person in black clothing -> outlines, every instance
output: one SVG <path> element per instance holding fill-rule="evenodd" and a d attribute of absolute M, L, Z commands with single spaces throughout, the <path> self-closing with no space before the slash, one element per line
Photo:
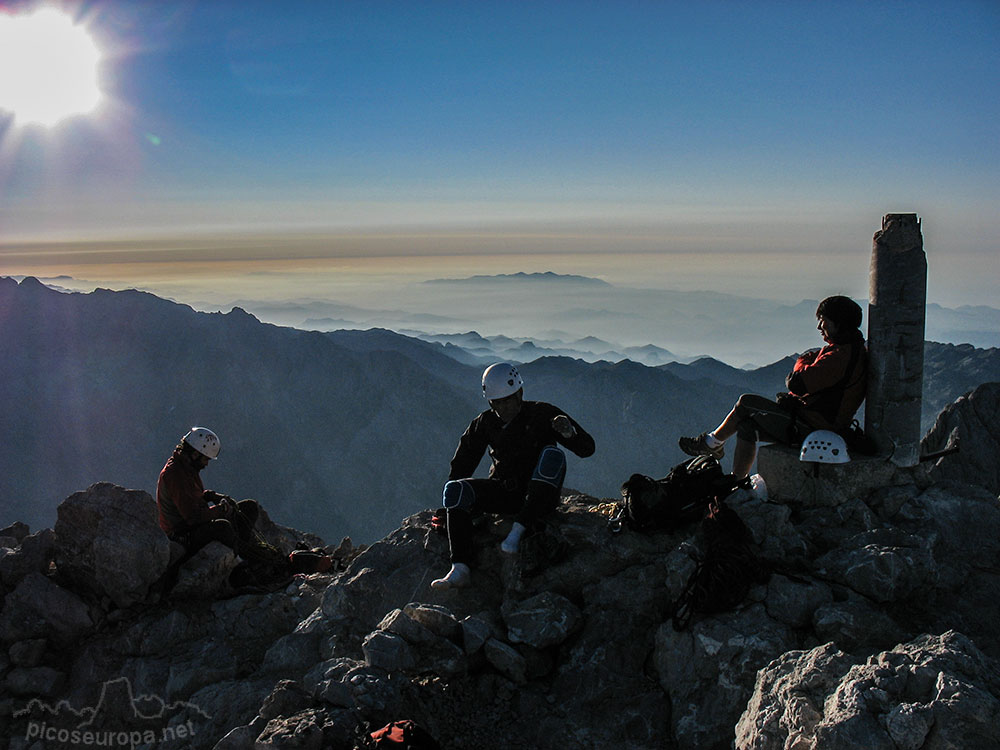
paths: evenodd
<path fill-rule="evenodd" d="M 556 444 L 561 444 L 582 458 L 594 454 L 594 440 L 581 426 L 555 406 L 544 402 L 523 400 L 523 380 L 515 367 L 508 363 L 496 363 L 487 368 L 482 377 L 483 394 L 491 406 L 473 420 L 462 436 L 451 463 L 449 481 L 444 485 L 443 504 L 447 511 L 447 523 L 452 567 L 444 577 L 431 582 L 431 587 L 438 589 L 467 586 L 471 581 L 470 563 L 473 553 L 473 519 L 484 513 L 513 514 L 514 520 L 511 531 L 500 547 L 505 554 L 516 554 L 523 534 L 557 506 L 566 470 L 566 456 Z M 488 478 L 470 478 L 488 448 L 492 463 Z"/>

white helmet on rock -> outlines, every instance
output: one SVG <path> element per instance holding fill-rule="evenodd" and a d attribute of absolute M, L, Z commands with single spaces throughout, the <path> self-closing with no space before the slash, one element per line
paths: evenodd
<path fill-rule="evenodd" d="M 820 463 L 841 464 L 849 462 L 850 458 L 844 438 L 837 433 L 827 430 L 817 430 L 808 435 L 802 445 L 800 453 L 800 461 Z"/>
<path fill-rule="evenodd" d="M 498 400 L 512 395 L 522 388 L 524 383 L 516 368 L 512 364 L 504 362 L 490 365 L 483 373 L 482 382 L 483 394 L 488 401 Z"/>
<path fill-rule="evenodd" d="M 212 431 L 206 428 L 200 427 L 192 427 L 188 433 L 183 437 L 183 442 L 210 459 L 216 459 L 220 450 L 220 442 L 218 436 Z"/>

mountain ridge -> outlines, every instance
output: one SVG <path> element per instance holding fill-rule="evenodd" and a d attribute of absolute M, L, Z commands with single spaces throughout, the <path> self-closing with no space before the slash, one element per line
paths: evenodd
<path fill-rule="evenodd" d="M 291 526 L 316 525 L 325 538 L 376 539 L 416 510 L 436 506 L 458 436 L 485 405 L 478 390 L 483 361 L 459 362 L 446 347 L 386 330 L 317 332 L 266 324 L 241 308 L 207 314 L 145 292 L 97 290 L 88 294 L 52 291 L 37 281 L 0 280 L 0 309 L 5 331 L 0 343 L 0 393 L 12 439 L 0 445 L 0 518 L 22 518 L 34 525 L 48 524 L 52 497 L 63 497 L 99 478 L 153 492 L 157 474 L 180 436 L 193 424 L 207 424 L 221 435 L 224 453 L 202 475 L 207 487 L 243 497 L 255 497 Z M 620 483 L 635 471 L 660 477 L 683 458 L 675 442 L 680 434 L 696 434 L 718 422 L 742 391 L 771 394 L 781 388 L 788 360 L 747 372 L 708 359 L 692 365 L 646 366 L 629 361 L 588 363 L 571 356 L 538 357 L 522 365 L 528 399 L 551 401 L 579 420 L 597 439 L 598 455 L 586 462 L 571 455 L 567 484 L 597 497 L 617 497 Z M 950 401 L 979 382 L 1000 379 L 1000 351 L 927 344 L 928 406 Z"/>

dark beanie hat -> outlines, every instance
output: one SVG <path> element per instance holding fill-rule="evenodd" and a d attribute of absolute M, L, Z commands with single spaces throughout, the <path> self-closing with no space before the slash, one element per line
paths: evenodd
<path fill-rule="evenodd" d="M 816 313 L 817 319 L 820 315 L 832 321 L 838 328 L 844 331 L 859 328 L 862 321 L 863 310 L 856 302 L 845 296 L 837 295 L 826 298 L 819 303 Z"/>

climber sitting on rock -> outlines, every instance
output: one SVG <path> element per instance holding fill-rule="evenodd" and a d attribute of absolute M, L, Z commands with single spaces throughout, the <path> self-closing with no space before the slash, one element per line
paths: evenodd
<path fill-rule="evenodd" d="M 212 541 L 218 541 L 239 553 L 239 544 L 251 539 L 259 511 L 258 502 L 251 500 L 235 501 L 230 497 L 205 489 L 199 472 L 220 454 L 220 441 L 215 433 L 205 427 L 192 427 L 175 448 L 159 475 L 156 496 L 160 526 L 170 539 L 183 544 L 189 557 Z"/>
<path fill-rule="evenodd" d="M 500 547 L 505 554 L 517 554 L 523 533 L 536 528 L 541 518 L 557 507 L 566 469 L 566 458 L 558 442 L 583 458 L 592 455 L 595 449 L 594 440 L 582 427 L 555 406 L 544 402 L 523 400 L 523 380 L 515 367 L 507 363 L 496 363 L 485 369 L 482 380 L 483 393 L 490 407 L 473 420 L 462 436 L 451 463 L 449 481 L 444 485 L 443 504 L 446 511 L 452 567 L 445 576 L 430 583 L 436 589 L 467 586 L 471 581 L 470 565 L 473 554 L 473 519 L 484 513 L 509 514 L 513 516 L 512 529 Z M 488 478 L 470 478 L 488 448 L 492 462 Z"/>
<path fill-rule="evenodd" d="M 677 443 L 683 452 L 691 456 L 708 455 L 722 459 L 725 441 L 735 434 L 737 441 L 733 456 L 733 474 L 738 477 L 747 476 L 756 458 L 757 442 L 776 442 L 799 446 L 807 434 L 815 430 L 845 431 L 866 396 L 868 359 L 864 339 L 859 327 L 862 321 L 862 308 L 848 297 L 838 295 L 825 298 L 816 309 L 817 325 L 826 346 L 801 354 L 786 379 L 787 393 L 778 394 L 776 402 L 755 394 L 742 394 L 731 411 L 715 430 L 692 437 L 681 437 Z"/>

